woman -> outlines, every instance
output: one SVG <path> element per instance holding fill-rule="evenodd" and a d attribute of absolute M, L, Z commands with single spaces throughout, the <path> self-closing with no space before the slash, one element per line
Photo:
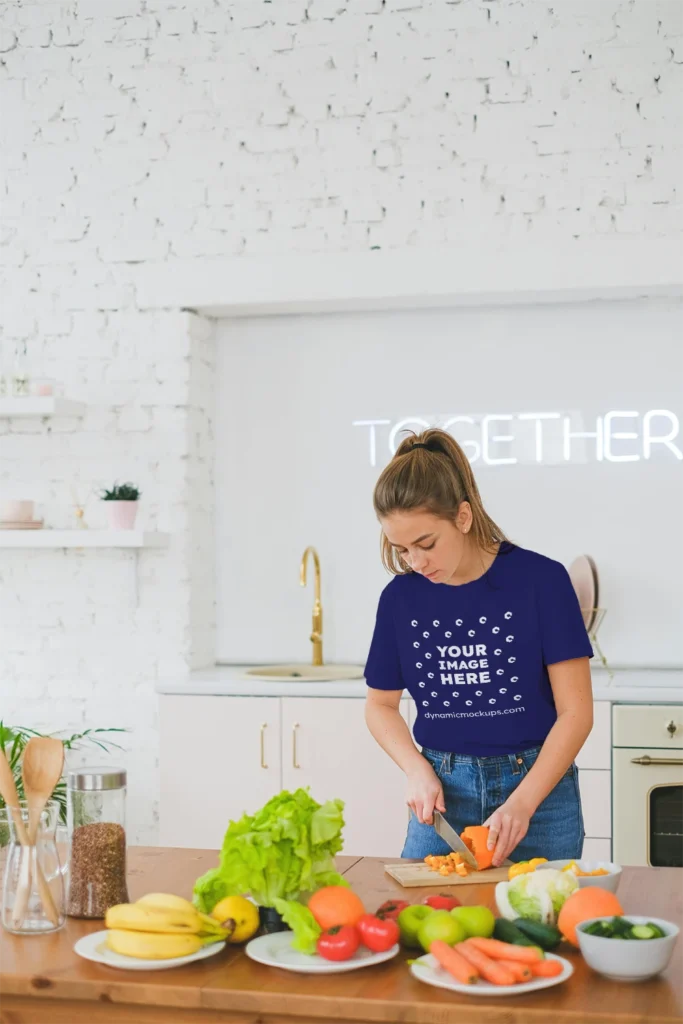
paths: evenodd
<path fill-rule="evenodd" d="M 366 721 L 374 738 L 407 775 L 407 803 L 413 811 L 402 856 L 414 859 L 450 851 L 431 824 L 436 808 L 459 833 L 468 825 L 487 824 L 496 867 L 514 853 L 514 860 L 580 858 L 584 833 L 575 757 L 592 728 L 592 700 L 589 661 L 592 651 L 569 575 L 560 563 L 510 543 L 485 511 L 467 457 L 455 440 L 443 430 L 431 429 L 405 440 L 377 482 L 373 504 L 382 528 L 383 564 L 395 575 L 380 597 L 374 634 L 366 668 L 367 690 Z M 422 750 L 417 749 L 398 707 L 404 687 L 413 695 L 418 713 L 413 733 Z"/>

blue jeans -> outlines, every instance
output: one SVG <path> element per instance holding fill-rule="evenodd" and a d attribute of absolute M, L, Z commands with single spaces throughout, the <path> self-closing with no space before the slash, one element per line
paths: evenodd
<path fill-rule="evenodd" d="M 433 767 L 443 787 L 446 809 L 445 818 L 459 835 L 466 826 L 481 824 L 512 794 L 536 761 L 540 746 L 515 754 L 480 758 L 426 749 L 421 752 Z M 572 765 L 552 791 L 540 805 L 531 819 L 527 835 L 512 853 L 509 859 L 519 861 L 540 857 L 548 859 L 578 859 L 582 854 L 584 831 L 576 765 Z M 419 823 L 416 817 L 411 816 L 402 857 L 420 859 L 430 854 L 443 855 L 451 850 L 431 825 Z"/>

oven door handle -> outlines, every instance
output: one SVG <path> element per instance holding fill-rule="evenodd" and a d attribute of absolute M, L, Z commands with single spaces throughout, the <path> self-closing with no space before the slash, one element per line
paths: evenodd
<path fill-rule="evenodd" d="M 631 759 L 631 763 L 645 766 L 656 765 L 672 765 L 683 766 L 683 758 L 671 758 L 667 757 L 661 758 L 652 758 L 648 755 L 644 755 L 641 757 Z"/>

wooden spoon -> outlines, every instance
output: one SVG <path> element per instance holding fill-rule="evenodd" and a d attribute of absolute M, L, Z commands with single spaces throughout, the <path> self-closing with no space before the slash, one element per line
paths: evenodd
<path fill-rule="evenodd" d="M 28 840 L 30 846 L 34 847 L 43 811 L 62 775 L 64 760 L 64 749 L 61 741 L 47 737 L 32 737 L 26 745 L 22 760 L 22 775 L 29 814 Z M 18 908 L 15 914 L 15 922 L 20 913 L 23 920 L 30 893 L 32 854 L 28 852 L 24 854 L 16 903 Z M 36 852 L 36 878 L 42 903 L 46 914 L 55 926 L 59 923 L 59 915 L 46 880 L 40 867 Z"/>
<path fill-rule="evenodd" d="M 42 813 L 62 775 L 64 762 L 64 747 L 60 740 L 47 737 L 32 737 L 25 746 L 22 762 L 22 774 L 25 795 L 29 810 L 29 841 L 32 845 L 35 841 Z"/>
<path fill-rule="evenodd" d="M 0 793 L 11 813 L 20 843 L 25 846 L 29 843 L 27 832 L 22 818 L 19 799 L 11 769 L 3 749 L 0 746 Z"/>

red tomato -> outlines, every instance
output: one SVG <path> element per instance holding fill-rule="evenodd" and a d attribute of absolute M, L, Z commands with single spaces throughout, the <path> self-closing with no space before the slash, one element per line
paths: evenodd
<path fill-rule="evenodd" d="M 369 915 L 364 915 L 358 922 L 357 927 L 363 944 L 373 952 L 383 952 L 389 949 L 399 941 L 400 931 L 398 924 L 392 919 Z"/>
<path fill-rule="evenodd" d="M 410 905 L 409 901 L 399 900 L 393 900 L 391 899 L 384 902 L 377 910 L 375 916 L 382 919 L 389 919 L 396 920 L 401 911 Z"/>
<path fill-rule="evenodd" d="M 423 904 L 431 907 L 436 910 L 451 910 L 456 907 L 461 906 L 461 902 L 455 897 L 445 894 L 429 895 L 422 900 Z"/>
<path fill-rule="evenodd" d="M 326 959 L 333 961 L 344 961 L 350 959 L 360 946 L 360 937 L 357 927 L 349 925 L 334 926 L 321 934 L 317 943 L 317 953 Z"/>

